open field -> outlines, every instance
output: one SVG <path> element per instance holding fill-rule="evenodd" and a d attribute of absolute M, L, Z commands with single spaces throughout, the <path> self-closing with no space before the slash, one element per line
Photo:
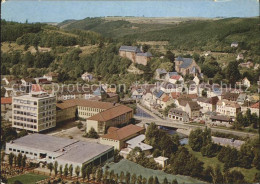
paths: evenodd
<path fill-rule="evenodd" d="M 18 180 L 24 184 L 35 184 L 37 182 L 45 179 L 49 177 L 48 176 L 40 175 L 29 173 L 27 174 L 25 174 L 18 176 L 8 179 L 8 184 L 12 184 L 17 180 Z"/>
<path fill-rule="evenodd" d="M 201 152 L 197 152 L 193 151 L 189 145 L 185 145 L 185 147 L 189 149 L 190 153 L 191 153 L 197 157 L 198 159 L 204 163 L 204 168 L 208 167 L 206 166 L 212 166 L 210 167 L 215 168 L 216 165 L 219 164 L 223 172 L 224 164 L 217 159 L 217 157 L 210 158 L 202 156 Z M 248 169 L 237 167 L 235 167 L 231 169 L 233 170 L 237 170 L 242 172 L 245 177 L 246 181 L 251 182 L 249 183 L 253 182 L 255 174 L 260 171 L 255 168 Z"/>

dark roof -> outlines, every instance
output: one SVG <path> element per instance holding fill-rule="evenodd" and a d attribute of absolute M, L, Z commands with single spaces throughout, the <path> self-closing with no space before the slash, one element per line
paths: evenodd
<path fill-rule="evenodd" d="M 237 93 L 232 93 L 228 92 L 224 94 L 223 99 L 226 99 L 232 101 L 237 101 L 239 94 Z"/>
<path fill-rule="evenodd" d="M 215 120 L 225 121 L 229 122 L 233 120 L 230 118 L 230 117 L 222 115 L 214 115 L 216 116 L 211 116 L 210 119 Z"/>
<path fill-rule="evenodd" d="M 160 90 L 161 91 L 156 92 L 156 90 L 154 93 L 157 98 L 160 98 L 164 93 L 164 92 Z"/>
<path fill-rule="evenodd" d="M 201 107 L 198 103 L 193 101 L 189 101 L 188 103 L 192 111 L 193 110 L 197 110 L 201 109 Z"/>
<path fill-rule="evenodd" d="M 176 89 L 177 87 L 177 85 L 175 84 L 173 84 L 169 82 L 164 82 L 162 85 L 163 88 L 168 89 Z"/>
<path fill-rule="evenodd" d="M 180 68 L 187 68 L 191 65 L 192 61 L 192 58 L 184 58 L 179 56 L 176 60 L 177 61 L 183 61 L 183 62 L 180 66 Z"/>
<path fill-rule="evenodd" d="M 173 114 L 178 115 L 184 117 L 184 116 L 188 116 L 188 114 L 184 111 L 180 109 L 175 108 L 171 108 L 168 113 L 169 114 Z"/>
<path fill-rule="evenodd" d="M 157 71 L 156 72 L 160 74 L 167 74 L 167 71 L 164 69 L 159 68 L 155 70 Z"/>
<path fill-rule="evenodd" d="M 135 55 L 139 56 L 152 57 L 152 54 L 149 52 L 145 52 L 147 53 L 138 53 Z"/>
<path fill-rule="evenodd" d="M 119 50 L 119 51 L 123 51 L 132 52 L 141 53 L 140 49 L 138 47 L 134 46 L 121 46 Z"/>

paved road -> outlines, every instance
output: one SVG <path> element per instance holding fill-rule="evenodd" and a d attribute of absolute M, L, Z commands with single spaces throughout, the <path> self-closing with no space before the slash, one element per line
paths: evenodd
<path fill-rule="evenodd" d="M 185 123 L 179 121 L 169 120 L 163 120 L 153 119 L 145 118 L 137 116 L 133 117 L 138 120 L 140 120 L 144 122 L 145 123 L 149 123 L 153 122 L 157 124 L 158 125 L 169 127 L 179 128 L 186 129 L 194 129 L 199 128 L 203 129 L 207 126 L 203 125 L 197 125 Z M 258 134 L 244 132 L 232 130 L 223 129 L 214 127 L 210 127 L 212 132 L 219 132 L 231 134 L 239 136 L 248 137 L 256 137 Z"/>
<path fill-rule="evenodd" d="M 144 111 L 146 113 L 158 120 L 162 120 L 162 118 L 153 113 L 145 108 L 139 104 L 137 102 L 137 107 Z"/>

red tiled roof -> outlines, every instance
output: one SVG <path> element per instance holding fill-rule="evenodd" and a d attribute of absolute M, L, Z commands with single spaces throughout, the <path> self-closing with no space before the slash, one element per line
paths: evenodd
<path fill-rule="evenodd" d="M 32 92 L 36 92 L 45 91 L 43 90 L 42 90 L 41 86 L 38 84 L 32 84 L 31 89 Z"/>
<path fill-rule="evenodd" d="M 114 127 L 109 127 L 107 131 L 107 133 L 112 133 L 114 131 L 118 130 L 120 128 Z"/>
<path fill-rule="evenodd" d="M 102 138 L 105 138 L 115 140 L 122 140 L 130 136 L 140 132 L 144 130 L 144 129 L 145 128 L 141 127 L 135 125 L 129 124 L 131 125 L 128 125 L 124 127 L 107 134 L 103 135 Z"/>
<path fill-rule="evenodd" d="M 173 99 L 176 99 L 182 94 L 178 92 L 173 92 L 172 91 L 171 96 Z"/>
<path fill-rule="evenodd" d="M 169 101 L 170 97 L 167 95 L 161 100 L 164 102 L 165 102 Z"/>
<path fill-rule="evenodd" d="M 171 79 L 179 80 L 181 77 L 180 75 L 175 75 L 171 76 Z"/>
<path fill-rule="evenodd" d="M 3 97 L 5 98 L 1 98 L 1 104 L 12 104 L 12 97 Z"/>
<path fill-rule="evenodd" d="M 250 107 L 253 108 L 259 109 L 260 103 L 260 102 L 258 102 L 254 104 Z"/>

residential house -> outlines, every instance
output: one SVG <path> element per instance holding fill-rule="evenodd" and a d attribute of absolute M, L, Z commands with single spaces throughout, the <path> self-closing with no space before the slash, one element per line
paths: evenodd
<path fill-rule="evenodd" d="M 164 168 L 167 164 L 168 162 L 168 158 L 166 157 L 158 156 L 160 157 L 154 158 L 154 161 Z"/>
<path fill-rule="evenodd" d="M 229 100 L 227 101 L 232 101 L 236 102 L 239 96 L 239 94 L 237 93 L 226 92 L 225 94 L 224 92 L 222 99 Z"/>
<path fill-rule="evenodd" d="M 49 73 L 44 75 L 43 78 L 45 78 L 49 81 L 56 81 L 58 78 L 58 73 L 53 72 L 49 72 Z"/>
<path fill-rule="evenodd" d="M 109 145 L 114 147 L 114 149 L 120 150 L 127 147 L 127 141 L 144 133 L 145 132 L 145 128 L 131 124 L 121 128 L 111 127 L 108 129 L 108 133 L 101 136 L 99 142 L 100 140 L 100 144 Z"/>
<path fill-rule="evenodd" d="M 149 52 L 143 53 L 138 47 L 134 46 L 121 46 L 119 50 L 119 55 L 122 57 L 128 58 L 129 59 L 134 63 L 145 65 L 147 65 L 147 63 L 151 60 L 152 56 L 153 55 Z"/>
<path fill-rule="evenodd" d="M 200 78 L 196 75 L 193 79 L 193 80 L 197 86 L 200 84 Z"/>
<path fill-rule="evenodd" d="M 246 102 L 247 98 L 247 94 L 242 93 L 240 94 L 239 95 L 236 102 L 240 105 L 242 105 Z"/>
<path fill-rule="evenodd" d="M 248 77 L 246 77 L 242 80 L 241 84 L 246 87 L 250 87 L 251 85 L 250 81 L 246 78 Z"/>
<path fill-rule="evenodd" d="M 217 113 L 218 113 L 229 116 L 236 117 L 236 116 L 240 111 L 241 113 L 241 109 L 240 105 L 235 102 L 226 100 L 227 99 L 222 99 L 224 100 L 219 100 L 217 103 L 217 110 L 216 108 Z"/>
<path fill-rule="evenodd" d="M 236 57 L 237 62 L 239 60 L 243 60 L 244 58 L 243 54 L 238 54 L 237 59 Z"/>
<path fill-rule="evenodd" d="M 1 97 L 1 117 L 6 120 L 8 121 L 10 120 L 11 122 L 12 114 L 12 97 L 7 97 L 9 98 L 3 97 Z"/>
<path fill-rule="evenodd" d="M 174 84 L 169 82 L 163 82 L 160 87 L 160 90 L 164 92 L 165 93 L 180 92 L 182 92 L 182 85 L 178 84 Z"/>
<path fill-rule="evenodd" d="M 168 118 L 172 120 L 186 122 L 190 121 L 189 120 L 189 116 L 186 112 L 181 109 L 175 108 L 171 108 L 168 113 Z"/>
<path fill-rule="evenodd" d="M 37 85 L 38 84 L 51 84 L 51 82 L 46 79 L 48 78 L 40 77 L 36 77 L 38 78 L 34 78 L 34 79 Z"/>
<path fill-rule="evenodd" d="M 259 110 L 260 112 L 259 108 L 260 102 L 258 102 L 256 103 L 251 106 L 250 107 L 251 113 L 256 113 L 259 117 Z"/>
<path fill-rule="evenodd" d="M 177 84 L 178 83 L 179 84 L 184 82 L 184 80 L 182 76 L 180 75 L 173 75 L 173 77 L 172 75 L 168 81 L 173 84 Z"/>
<path fill-rule="evenodd" d="M 165 109 L 166 107 L 174 103 L 174 101 L 175 100 L 171 99 L 170 95 L 165 95 L 160 102 L 161 109 Z"/>
<path fill-rule="evenodd" d="M 85 72 L 85 73 L 81 75 L 81 77 L 84 81 L 88 81 L 89 82 L 93 80 L 93 75 L 87 72 Z"/>
<path fill-rule="evenodd" d="M 218 100 L 219 100 L 217 96 L 209 98 L 202 97 L 198 97 L 197 99 L 197 103 L 202 107 L 201 111 L 205 113 L 205 112 L 209 111 L 213 112 L 211 111 L 216 111 L 216 105 Z"/>
<path fill-rule="evenodd" d="M 251 68 L 255 65 L 250 61 L 249 61 L 245 63 L 240 63 L 239 66 L 241 66 L 243 68 Z"/>
<path fill-rule="evenodd" d="M 190 119 L 194 119 L 200 116 L 200 109 L 201 109 L 200 105 L 196 102 L 192 101 L 188 101 L 186 104 L 184 111 L 188 113 Z"/>
<path fill-rule="evenodd" d="M 234 41 L 236 42 L 232 42 L 231 44 L 231 47 L 238 47 L 238 42 Z"/>
<path fill-rule="evenodd" d="M 150 109 L 154 107 L 156 104 L 156 99 L 153 98 L 153 94 L 149 92 L 150 93 L 147 93 L 142 97 L 141 102 L 143 105 Z"/>
<path fill-rule="evenodd" d="M 159 80 L 164 79 L 165 79 L 167 72 L 165 69 L 158 68 L 157 70 L 156 68 L 155 75 L 155 79 Z"/>
<path fill-rule="evenodd" d="M 188 75 L 192 75 L 194 76 L 201 73 L 201 69 L 200 68 L 192 58 L 183 58 L 179 56 L 175 61 L 175 69 L 179 74 L 180 72 L 183 76 Z"/>
<path fill-rule="evenodd" d="M 174 75 L 180 75 L 176 72 L 167 72 L 167 74 L 165 76 L 165 81 L 169 82 L 169 79 Z"/>

